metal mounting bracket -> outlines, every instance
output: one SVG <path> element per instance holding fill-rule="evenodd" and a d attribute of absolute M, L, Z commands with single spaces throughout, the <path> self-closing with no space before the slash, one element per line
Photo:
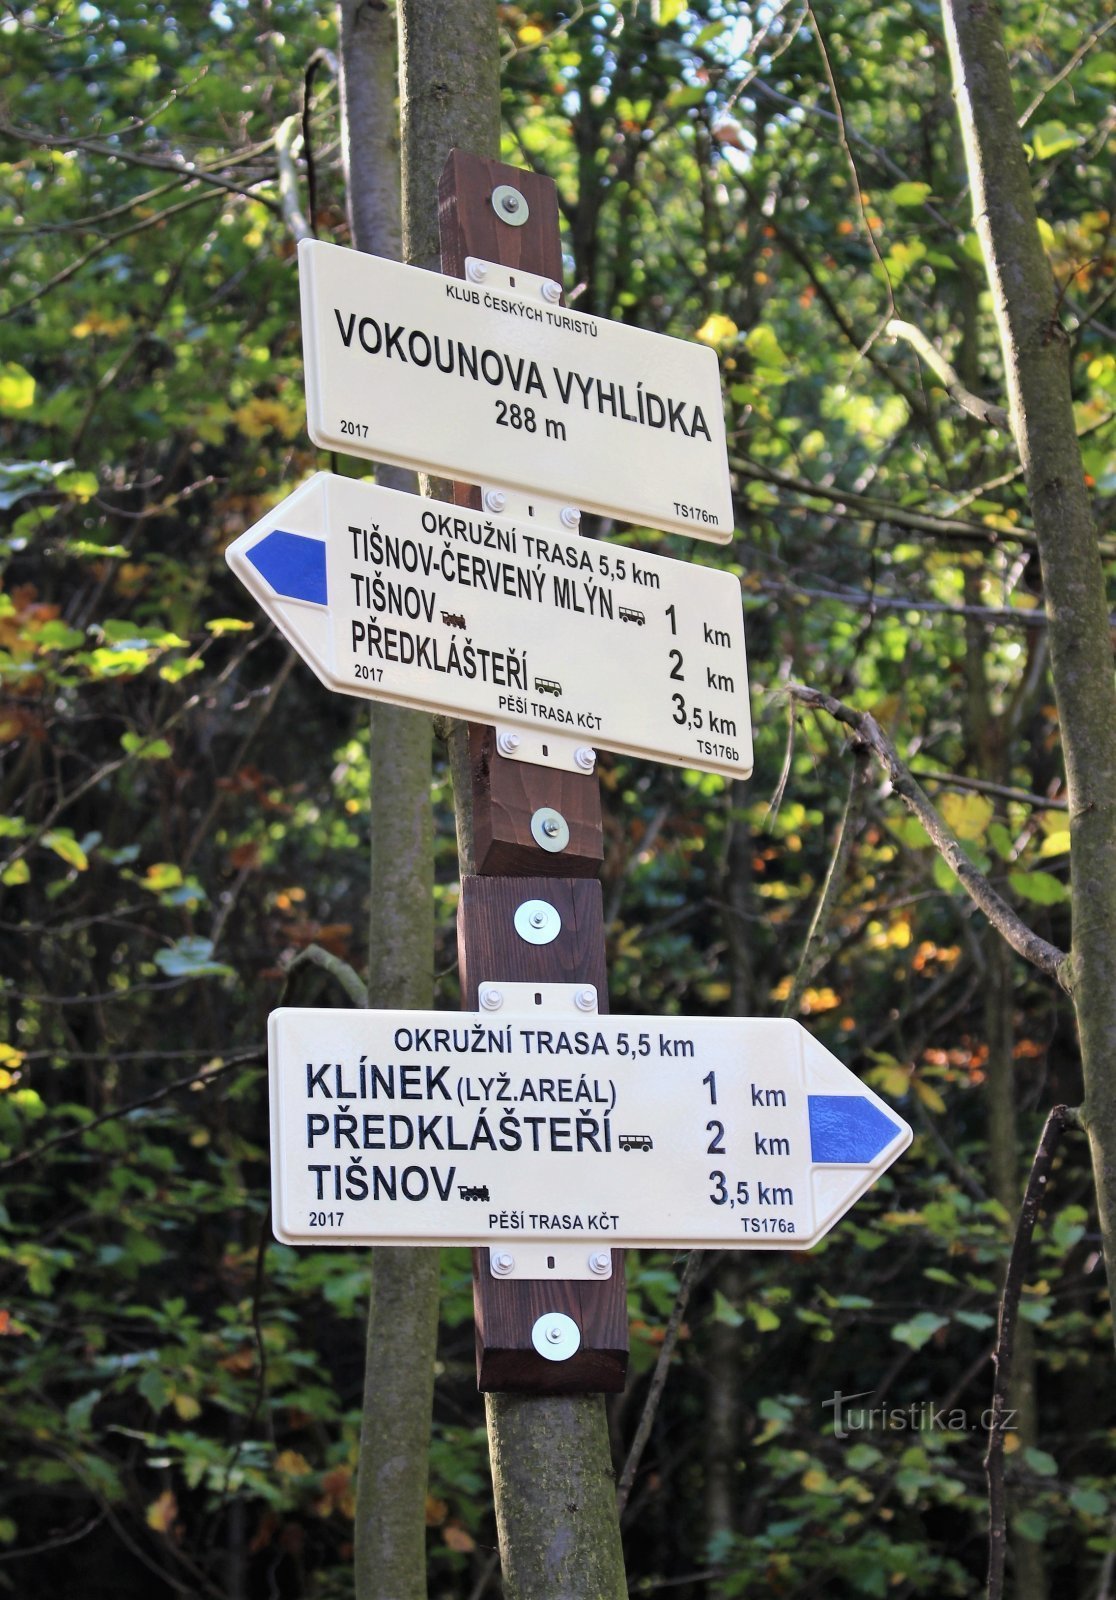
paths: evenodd
<path fill-rule="evenodd" d="M 489 1248 L 489 1268 L 493 1278 L 525 1280 L 606 1280 L 612 1277 L 612 1249 L 605 1241 L 596 1246 L 561 1242 L 528 1242 L 511 1239 Z M 521 1015 L 539 1014 L 557 1017 L 585 1017 L 597 1015 L 597 991 L 592 985 L 505 983 L 490 982 L 479 985 L 479 1007 L 488 1015 L 505 1011 Z"/>

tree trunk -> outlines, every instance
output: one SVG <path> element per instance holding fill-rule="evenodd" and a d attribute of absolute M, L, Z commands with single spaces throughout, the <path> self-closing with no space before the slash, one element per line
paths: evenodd
<path fill-rule="evenodd" d="M 944 0 L 943 13 L 976 223 L 998 323 L 1013 433 L 1025 474 L 1039 550 L 1049 628 L 1052 679 L 1059 716 L 1068 790 L 1071 842 L 1073 942 L 1064 978 L 1075 1005 L 1085 1089 L 1084 1114 L 1092 1155 L 1109 1289 L 1116 1295 L 1116 1095 L 1112 1091 L 1112 1064 L 1116 1059 L 1116 774 L 1116 690 L 1102 570 L 1073 417 L 1067 339 L 1059 320 L 1056 288 L 1040 238 L 1029 175 L 1020 138 L 998 10 L 983 0 Z"/>
<path fill-rule="evenodd" d="M 551 1398 L 494 1393 L 486 1399 L 505 1600 L 625 1600 L 627 1592 L 616 1511 L 615 1490 L 603 1397 L 597 1395 Z"/>
<path fill-rule="evenodd" d="M 357 1600 L 423 1600 L 426 1594 L 425 1509 L 439 1299 L 439 1252 L 433 1249 L 383 1248 L 373 1251 L 355 1516 L 354 1592 Z M 371 709 L 369 1003 L 374 1007 L 429 1009 L 433 1004 L 433 832 L 430 800 L 431 728 L 428 716 L 377 703 Z M 342 142 L 353 247 L 399 260 L 401 250 L 395 63 L 395 21 L 389 9 L 359 0 L 342 0 L 339 11 Z M 415 475 L 397 468 L 381 468 L 376 478 L 387 487 L 415 491 Z"/>

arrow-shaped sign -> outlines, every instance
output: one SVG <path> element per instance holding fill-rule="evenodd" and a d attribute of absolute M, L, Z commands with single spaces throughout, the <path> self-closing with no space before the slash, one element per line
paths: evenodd
<path fill-rule="evenodd" d="M 828 1231 L 910 1143 L 912 1129 L 832 1054 L 791 1020 L 587 1016 L 583 990 L 554 985 L 504 996 L 509 1005 L 470 1014 L 282 1009 L 272 1014 L 269 1032 L 275 1230 L 286 1243 L 460 1243 L 504 1245 L 534 1240 L 619 1246 L 806 1248 Z"/>
<path fill-rule="evenodd" d="M 542 518 L 487 515 L 319 472 L 231 545 L 226 556 L 234 571 L 327 687 L 337 691 L 507 727 L 523 727 L 567 741 L 743 778 L 752 770 L 752 748 L 739 580 L 727 572 L 608 545 L 543 525 Z"/>

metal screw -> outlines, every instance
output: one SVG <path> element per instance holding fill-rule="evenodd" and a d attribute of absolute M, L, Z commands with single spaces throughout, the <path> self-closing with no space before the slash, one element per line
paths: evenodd
<path fill-rule="evenodd" d="M 504 1002 L 503 992 L 493 988 L 488 988 L 481 994 L 481 1005 L 483 1009 L 493 1011 L 501 1008 Z"/>
<path fill-rule="evenodd" d="M 497 746 L 500 753 L 506 756 L 512 755 L 518 748 L 521 742 L 520 737 L 517 733 L 510 731 L 503 731 L 498 734 L 497 741 Z"/>
<path fill-rule="evenodd" d="M 592 772 L 596 764 L 596 752 L 592 747 L 580 746 L 574 752 L 574 759 L 578 768 L 586 772 Z"/>
<path fill-rule="evenodd" d="M 554 817 L 547 817 L 542 822 L 540 826 L 542 831 L 547 837 L 552 838 L 556 837 L 561 831 L 559 822 Z"/>
<path fill-rule="evenodd" d="M 591 1271 L 596 1274 L 603 1275 L 609 1273 L 611 1269 L 611 1251 L 600 1251 L 593 1254 L 589 1257 L 588 1265 Z"/>
<path fill-rule="evenodd" d="M 541 284 L 541 291 L 545 300 L 552 304 L 556 304 L 560 301 L 562 293 L 561 285 L 555 281 L 547 279 Z"/>
<path fill-rule="evenodd" d="M 505 509 L 507 502 L 507 495 L 501 489 L 490 489 L 485 491 L 484 500 L 486 510 L 498 513 Z"/>
<path fill-rule="evenodd" d="M 581 519 L 581 509 L 571 506 L 562 507 L 559 519 L 566 528 L 575 529 L 579 527 Z"/>
<path fill-rule="evenodd" d="M 557 1326 L 552 1325 L 546 1328 L 544 1336 L 548 1342 L 555 1345 L 561 1343 L 564 1337 L 562 1329 Z"/>
<path fill-rule="evenodd" d="M 485 263 L 475 260 L 469 260 L 467 267 L 467 276 L 469 280 L 478 283 L 483 282 L 487 275 L 487 267 Z"/>
<path fill-rule="evenodd" d="M 536 910 L 530 914 L 528 920 L 531 927 L 539 929 L 545 926 L 547 922 L 546 914 L 541 910 Z"/>
<path fill-rule="evenodd" d="M 491 1268 L 494 1273 L 501 1275 L 509 1275 L 514 1269 L 515 1263 L 514 1258 L 510 1253 L 504 1252 L 492 1254 L 491 1261 Z"/>
<path fill-rule="evenodd" d="M 594 988 L 583 988 L 578 991 L 574 998 L 576 1007 L 585 1012 L 594 1012 L 597 1008 L 597 995 Z"/>
<path fill-rule="evenodd" d="M 512 226 L 521 227 L 528 221 L 530 213 L 528 203 L 520 191 L 508 185 L 499 185 L 492 193 L 491 202 L 495 211 L 502 221 Z"/>

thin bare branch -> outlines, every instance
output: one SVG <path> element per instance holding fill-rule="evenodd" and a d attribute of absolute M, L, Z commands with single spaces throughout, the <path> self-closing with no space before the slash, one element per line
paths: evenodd
<path fill-rule="evenodd" d="M 859 807 L 867 779 L 869 751 L 862 745 L 854 748 L 855 759 L 844 810 L 836 834 L 829 869 L 806 937 L 798 967 L 782 1011 L 784 1017 L 795 1017 L 802 994 L 818 966 L 817 953 L 823 940 L 845 877 L 859 814 Z"/>
<path fill-rule="evenodd" d="M 1034 1159 L 1021 1206 L 1000 1303 L 997 1338 L 992 1357 L 995 1370 L 985 1467 L 988 1485 L 989 1513 L 989 1547 L 986 1600 L 1002 1600 L 1004 1569 L 1007 1541 L 1007 1514 L 1004 1475 L 1005 1414 L 1010 1384 L 1016 1324 L 1031 1240 L 1059 1139 L 1074 1115 L 1066 1105 L 1056 1105 L 1048 1114 Z"/>
<path fill-rule="evenodd" d="M 1067 953 L 1035 934 L 997 892 L 984 874 L 975 866 L 870 712 L 860 712 L 834 697 L 803 685 L 791 684 L 787 691 L 797 703 L 824 711 L 851 729 L 857 741 L 866 746 L 886 773 L 893 787 L 922 825 L 945 862 L 951 867 L 971 899 L 1018 954 L 1042 971 L 1055 978 L 1067 991 L 1072 993 L 1070 963 Z"/>
<path fill-rule="evenodd" d="M 885 331 L 888 336 L 906 341 L 937 377 L 956 404 L 967 414 L 998 430 L 1010 432 L 1010 420 L 1006 408 L 982 399 L 967 388 L 951 364 L 916 325 L 894 317 L 887 324 Z"/>

